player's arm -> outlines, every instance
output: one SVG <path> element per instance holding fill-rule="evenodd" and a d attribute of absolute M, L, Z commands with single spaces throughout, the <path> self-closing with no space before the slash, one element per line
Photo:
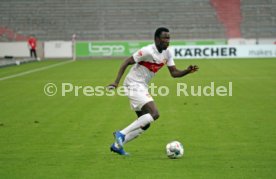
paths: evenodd
<path fill-rule="evenodd" d="M 175 67 L 177 66 L 168 66 L 169 71 L 172 77 L 175 78 L 182 77 L 188 74 L 195 72 L 199 69 L 198 66 L 194 65 L 190 65 L 187 69 L 183 70 L 179 70 Z"/>
<path fill-rule="evenodd" d="M 114 88 L 118 87 L 120 81 L 126 69 L 129 65 L 131 65 L 135 64 L 135 62 L 133 56 L 132 56 L 128 58 L 121 64 L 119 71 L 115 80 L 116 81 L 111 84 L 107 86 L 109 87 L 107 88 Z"/>

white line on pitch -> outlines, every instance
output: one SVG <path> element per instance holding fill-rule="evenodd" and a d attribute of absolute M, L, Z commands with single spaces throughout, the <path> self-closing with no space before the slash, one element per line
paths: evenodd
<path fill-rule="evenodd" d="M 75 61 L 71 60 L 69 61 L 63 62 L 47 66 L 31 70 L 27 71 L 12 75 L 0 78 L 0 81 L 3 81 L 9 79 L 18 77 L 33 73 L 40 71 L 46 70 L 52 68 L 62 65 L 73 62 Z"/>

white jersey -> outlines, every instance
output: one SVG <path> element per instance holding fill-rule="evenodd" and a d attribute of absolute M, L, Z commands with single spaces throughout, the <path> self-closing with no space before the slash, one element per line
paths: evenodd
<path fill-rule="evenodd" d="M 136 84 L 142 85 L 147 88 L 150 81 L 157 71 L 165 64 L 168 66 L 174 66 L 175 64 L 173 59 L 172 54 L 169 49 L 163 50 L 161 54 L 157 49 L 155 44 L 151 44 L 142 48 L 133 54 L 133 57 L 136 63 L 130 70 L 124 81 L 124 85 L 127 86 L 138 85 Z"/>

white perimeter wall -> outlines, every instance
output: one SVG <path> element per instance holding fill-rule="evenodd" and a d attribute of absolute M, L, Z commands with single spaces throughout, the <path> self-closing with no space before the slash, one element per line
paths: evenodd
<path fill-rule="evenodd" d="M 72 42 L 70 41 L 49 41 L 44 43 L 44 57 L 47 58 L 72 58 L 73 55 L 72 50 Z"/>
<path fill-rule="evenodd" d="M 30 55 L 29 49 L 27 43 L 28 42 L 1 42 L 0 45 L 0 57 L 8 56 L 19 57 L 29 57 Z"/>
<path fill-rule="evenodd" d="M 199 46 L 174 46 L 170 47 L 175 59 L 189 59 L 212 58 L 272 58 L 276 58 L 276 44 L 274 44 L 276 40 L 272 39 L 259 39 L 259 44 L 253 46 L 254 40 L 245 40 L 237 39 L 231 42 L 232 45 L 221 45 Z M 39 48 L 37 53 L 44 52 L 44 58 L 73 58 L 73 45 L 71 41 L 48 41 L 44 43 L 44 48 Z M 29 50 L 26 42 L 0 42 L 0 58 L 3 58 L 4 56 L 23 57 L 30 57 Z M 265 43 L 267 45 L 261 45 Z"/>
<path fill-rule="evenodd" d="M 246 39 L 238 38 L 234 38 L 232 39 L 228 39 L 228 40 L 227 44 L 230 45 L 255 45 L 256 43 L 256 39 Z"/>
<path fill-rule="evenodd" d="M 43 49 L 41 44 L 38 44 L 37 54 L 44 54 L 40 56 L 43 56 L 45 58 L 72 58 L 72 42 L 70 41 L 47 41 L 49 42 L 44 42 L 44 47 Z M 2 58 L 6 56 L 21 57 L 30 57 L 30 53 L 27 42 L 0 42 L 0 58 Z"/>
<path fill-rule="evenodd" d="M 183 45 L 185 46 L 172 46 L 171 48 L 173 55 L 175 59 L 209 59 L 207 58 L 213 59 L 234 58 L 276 58 L 276 45 L 221 45 L 199 46 L 187 46 Z"/>
<path fill-rule="evenodd" d="M 258 44 L 272 44 L 276 45 L 276 39 L 258 39 Z"/>

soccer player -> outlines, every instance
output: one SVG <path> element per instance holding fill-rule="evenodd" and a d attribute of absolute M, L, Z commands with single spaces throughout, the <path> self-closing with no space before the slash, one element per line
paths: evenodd
<path fill-rule="evenodd" d="M 28 40 L 28 45 L 30 50 L 30 54 L 31 58 L 33 58 L 37 59 L 36 46 L 37 48 L 37 42 L 36 38 L 32 35 Z"/>
<path fill-rule="evenodd" d="M 126 90 L 126 94 L 129 98 L 132 109 L 135 111 L 138 118 L 133 122 L 122 130 L 114 132 L 115 142 L 111 145 L 110 150 L 121 155 L 129 155 L 125 151 L 123 147 L 126 143 L 137 137 L 150 127 L 150 123 L 159 118 L 159 113 L 157 108 L 151 96 L 148 91 L 148 84 L 150 81 L 162 66 L 166 64 L 171 75 L 173 78 L 181 77 L 194 72 L 198 70 L 198 66 L 194 65 L 189 66 L 186 70 L 180 70 L 176 68 L 171 52 L 168 49 L 170 41 L 169 29 L 161 27 L 156 30 L 154 37 L 154 44 L 149 45 L 142 48 L 136 52 L 130 57 L 125 60 L 122 64 L 117 75 L 116 81 L 108 86 L 110 89 L 118 87 L 121 78 L 125 71 L 128 66 L 133 65 L 126 77 L 124 83 Z"/>

